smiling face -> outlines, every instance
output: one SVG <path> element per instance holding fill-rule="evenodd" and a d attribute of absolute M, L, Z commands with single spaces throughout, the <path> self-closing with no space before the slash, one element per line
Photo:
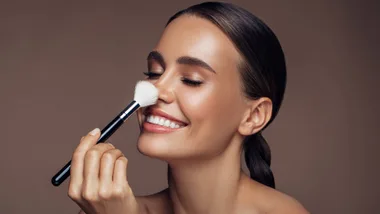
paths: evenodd
<path fill-rule="evenodd" d="M 240 56 L 233 44 L 219 28 L 207 20 L 193 16 L 183 15 L 170 23 L 166 28 L 160 40 L 155 48 L 148 56 L 148 65 L 147 80 L 153 83 L 159 90 L 159 98 L 157 104 L 139 110 L 138 115 L 141 131 L 138 141 L 138 148 L 140 152 L 146 155 L 164 160 L 211 158 L 223 152 L 231 142 L 232 137 L 238 134 L 238 127 L 242 119 L 244 111 L 247 107 L 243 93 L 239 72 L 237 66 L 240 60 Z"/>

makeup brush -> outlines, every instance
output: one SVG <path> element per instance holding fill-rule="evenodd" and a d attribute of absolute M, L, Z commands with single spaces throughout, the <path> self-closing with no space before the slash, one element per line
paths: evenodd
<path fill-rule="evenodd" d="M 97 144 L 101 142 L 105 142 L 134 112 L 141 107 L 152 105 L 156 103 L 158 98 L 158 90 L 154 85 L 149 82 L 145 81 L 139 81 L 136 85 L 135 89 L 134 100 L 116 117 L 101 131 L 101 134 Z M 60 171 L 53 176 L 51 181 L 54 186 L 58 186 L 70 175 L 71 159 Z"/>

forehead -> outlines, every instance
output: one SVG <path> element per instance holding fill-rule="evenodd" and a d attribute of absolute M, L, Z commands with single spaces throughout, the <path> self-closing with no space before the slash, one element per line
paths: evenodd
<path fill-rule="evenodd" d="M 170 23 L 163 32 L 162 36 L 155 49 L 162 53 L 166 60 L 173 61 L 179 57 L 184 56 L 189 56 L 198 58 L 206 62 L 218 72 L 220 70 L 235 68 L 239 59 L 239 55 L 233 44 L 229 39 L 216 25 L 205 19 L 194 16 L 186 15 L 182 15 Z"/>

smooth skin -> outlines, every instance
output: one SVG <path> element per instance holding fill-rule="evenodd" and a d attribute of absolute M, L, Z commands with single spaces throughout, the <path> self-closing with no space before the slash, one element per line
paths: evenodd
<path fill-rule="evenodd" d="M 135 197 L 127 181 L 127 159 L 109 143 L 95 145 L 100 133 L 84 136 L 73 155 L 69 191 L 69 195 L 82 209 L 81 213 L 94 214 L 126 214 L 149 213 L 166 214 L 170 213 L 181 214 L 238 214 L 269 213 L 278 214 L 282 213 L 303 214 L 308 213 L 299 202 L 283 193 L 254 181 L 241 170 L 242 143 L 245 136 L 253 134 L 263 129 L 270 119 L 272 106 L 271 100 L 265 97 L 255 100 L 248 99 L 244 95 L 237 64 L 242 60 L 240 55 L 226 35 L 216 26 L 204 19 L 192 16 L 185 15 L 176 19 L 166 27 L 159 42 L 153 50 L 155 57 L 148 57 L 149 76 L 146 80 L 155 84 L 159 91 L 158 103 L 149 107 L 160 110 L 186 123 L 186 126 L 173 132 L 162 134 L 144 130 L 145 108 L 138 110 L 138 119 L 141 130 L 138 142 L 138 150 L 145 155 L 163 160 L 168 163 L 168 188 L 158 193 L 148 196 Z M 195 62 L 189 58 L 198 59 L 206 63 L 208 67 Z M 157 58 L 157 52 L 162 59 Z"/>

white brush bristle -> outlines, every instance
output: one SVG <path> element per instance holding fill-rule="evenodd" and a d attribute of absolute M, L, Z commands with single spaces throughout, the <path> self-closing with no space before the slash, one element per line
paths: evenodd
<path fill-rule="evenodd" d="M 155 104 L 157 102 L 158 96 L 158 91 L 156 87 L 151 83 L 147 81 L 139 81 L 136 85 L 135 89 L 134 100 L 139 103 L 141 107 L 143 107 Z"/>

